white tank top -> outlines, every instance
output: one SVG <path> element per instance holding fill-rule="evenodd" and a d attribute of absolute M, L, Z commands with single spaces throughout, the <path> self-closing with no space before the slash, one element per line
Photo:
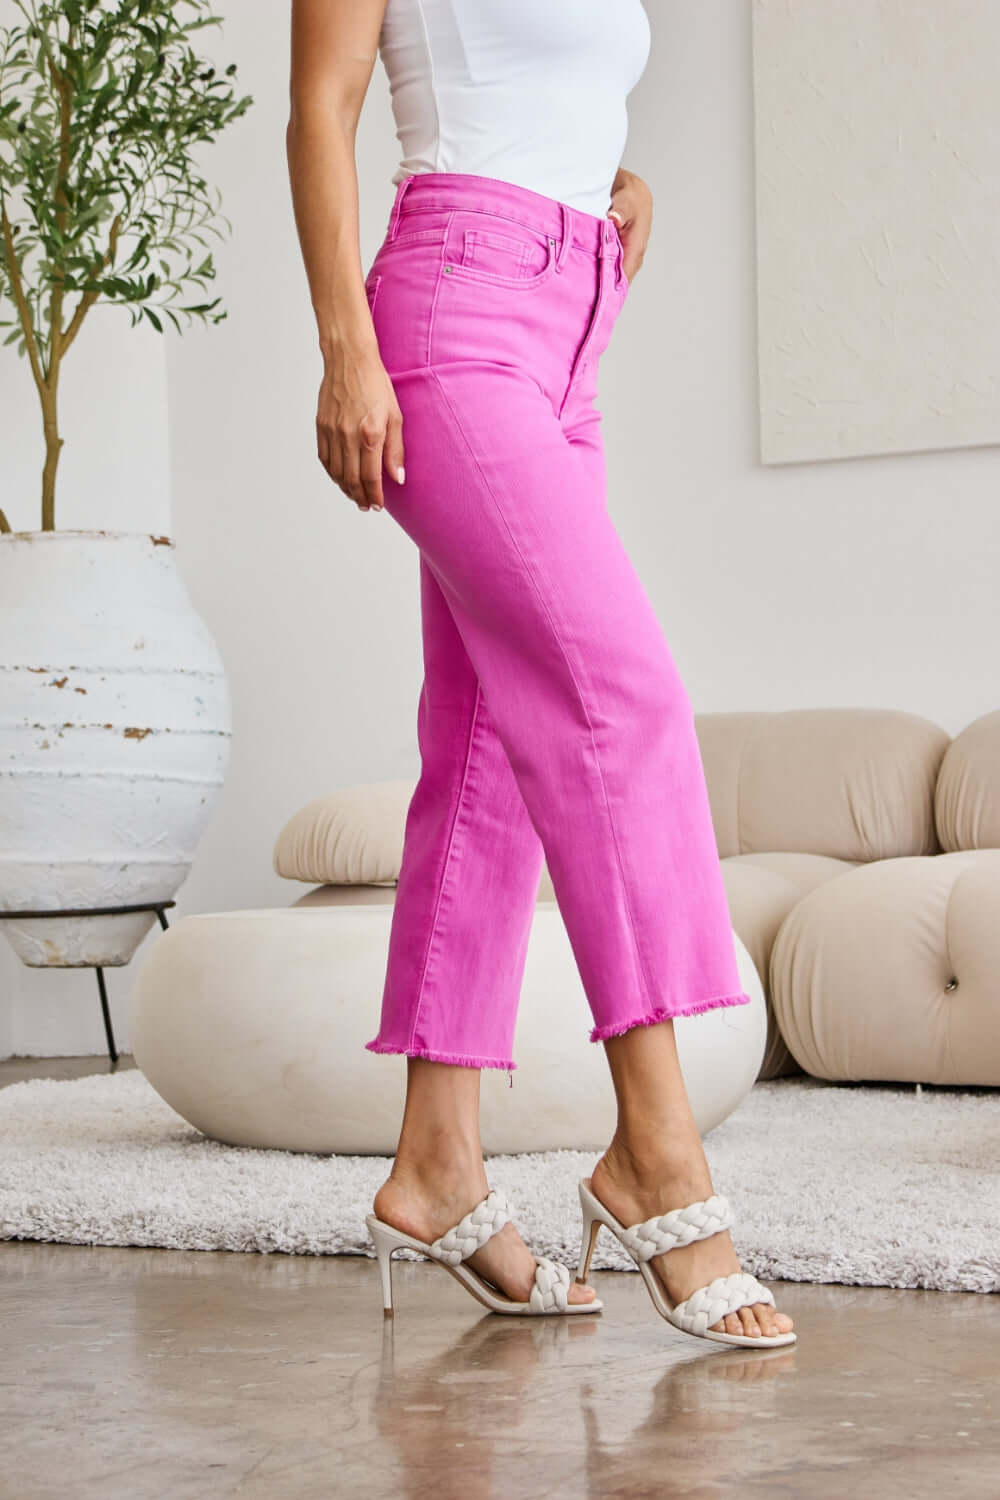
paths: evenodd
<path fill-rule="evenodd" d="M 404 155 L 391 181 L 396 184 L 410 174 L 431 171 L 473 173 L 512 182 L 601 217 L 608 211 L 612 181 L 620 164 L 628 129 L 626 97 L 644 72 L 650 45 L 649 21 L 640 0 L 387 0 L 378 47 L 389 81 L 396 132 Z"/>

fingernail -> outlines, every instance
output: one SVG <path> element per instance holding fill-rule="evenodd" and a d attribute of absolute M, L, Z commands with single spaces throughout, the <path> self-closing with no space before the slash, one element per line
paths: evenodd
<path fill-rule="evenodd" d="M 398 483 L 402 485 L 405 481 L 405 468 L 402 466 L 398 466 L 396 473 L 396 478 Z"/>

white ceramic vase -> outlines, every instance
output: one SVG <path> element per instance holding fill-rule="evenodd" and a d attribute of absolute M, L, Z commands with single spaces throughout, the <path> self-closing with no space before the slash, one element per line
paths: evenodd
<path fill-rule="evenodd" d="M 224 780 L 232 734 L 225 668 L 210 633 L 194 609 L 177 567 L 173 541 L 146 533 L 57 530 L 0 533 L 0 912 L 102 907 L 170 900 L 188 874 L 196 848 Z M 154 911 L 110 916 L 2 920 L 0 928 L 26 965 L 63 967 L 125 964 L 157 917 Z"/>

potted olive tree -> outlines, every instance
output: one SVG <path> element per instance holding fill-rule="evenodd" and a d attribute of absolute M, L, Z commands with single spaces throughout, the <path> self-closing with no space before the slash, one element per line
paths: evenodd
<path fill-rule="evenodd" d="M 195 51 L 202 29 L 220 24 L 206 0 L 8 0 L 16 24 L 0 29 L 0 335 L 11 359 L 20 354 L 38 397 L 43 437 L 39 527 L 17 530 L 35 502 L 4 487 L 0 457 L 0 912 L 117 906 L 169 900 L 184 878 L 227 767 L 230 726 L 226 674 L 210 634 L 195 612 L 177 569 L 171 538 L 142 532 L 56 529 L 56 493 L 61 448 L 59 388 L 64 361 L 78 349 L 100 304 L 117 306 L 158 333 L 226 316 L 211 288 L 215 273 L 210 242 L 229 226 L 196 163 L 199 152 L 252 103 L 234 93 L 235 64 L 219 71 Z M 125 963 L 156 917 L 149 911 L 124 916 L 2 920 L 0 927 L 27 964 L 60 966 Z"/>

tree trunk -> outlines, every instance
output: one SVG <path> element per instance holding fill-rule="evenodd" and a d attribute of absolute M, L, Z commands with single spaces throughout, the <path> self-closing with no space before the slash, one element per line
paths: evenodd
<path fill-rule="evenodd" d="M 58 367 L 54 366 L 50 372 L 50 378 L 46 385 L 42 399 L 45 446 L 45 459 L 42 478 L 42 531 L 55 531 L 54 509 L 56 474 L 63 440 L 58 432 L 57 395 Z"/>

